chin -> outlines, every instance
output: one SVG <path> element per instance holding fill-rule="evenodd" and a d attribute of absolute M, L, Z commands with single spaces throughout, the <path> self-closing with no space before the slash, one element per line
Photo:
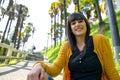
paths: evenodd
<path fill-rule="evenodd" d="M 84 31 L 77 31 L 79 32 L 75 32 L 74 35 L 77 36 L 81 36 L 86 35 L 86 32 Z"/>

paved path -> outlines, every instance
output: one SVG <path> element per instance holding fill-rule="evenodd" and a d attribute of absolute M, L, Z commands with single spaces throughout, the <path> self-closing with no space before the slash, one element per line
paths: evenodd
<path fill-rule="evenodd" d="M 30 61 L 24 60 L 26 61 L 20 62 L 14 65 L 10 65 L 2 67 L 0 67 L 0 80 L 26 80 L 26 77 L 29 72 L 32 68 L 32 67 L 35 62 L 36 61 Z M 61 77 L 62 74 L 61 74 L 55 78 L 53 79 L 56 80 L 62 80 Z M 45 62 L 48 63 L 46 59 L 45 58 Z"/>
<path fill-rule="evenodd" d="M 0 80 L 26 80 L 26 76 L 31 69 L 34 62 L 35 61 L 23 61 L 25 62 L 20 62 L 15 65 L 10 65 L 2 67 L 0 67 Z"/>

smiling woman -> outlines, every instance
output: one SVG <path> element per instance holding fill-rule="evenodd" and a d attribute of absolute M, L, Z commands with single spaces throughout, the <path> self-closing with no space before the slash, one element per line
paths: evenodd
<path fill-rule="evenodd" d="M 51 65 L 49 65 L 44 62 L 40 61 L 36 62 L 33 68 L 30 72 L 27 77 L 28 79 L 26 80 L 39 80 L 49 78 L 48 76 L 49 75 L 53 77 L 55 77 L 60 74 L 60 73 L 63 69 L 63 76 L 62 80 L 120 80 L 120 77 L 116 68 L 114 61 L 112 52 L 109 41 L 104 35 L 100 34 L 98 34 L 90 35 L 90 25 L 88 21 L 84 15 L 80 12 L 75 12 L 71 14 L 68 17 L 68 24 L 65 29 L 66 29 L 66 33 L 67 39 L 62 45 L 60 49 L 57 57 Z M 48 75 L 46 75 L 47 73 Z"/>

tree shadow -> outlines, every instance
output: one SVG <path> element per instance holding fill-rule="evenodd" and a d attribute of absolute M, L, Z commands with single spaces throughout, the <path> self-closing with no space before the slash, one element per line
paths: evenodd
<path fill-rule="evenodd" d="M 23 64 L 25 65 L 20 66 L 22 65 L 16 65 L 18 64 L 14 65 L 10 65 L 7 67 L 13 67 L 15 69 L 13 69 L 6 71 L 0 73 L 0 76 L 11 73 L 11 72 L 15 72 L 21 69 L 32 70 L 29 68 L 27 68 L 29 63 L 31 62 L 27 61 Z"/>

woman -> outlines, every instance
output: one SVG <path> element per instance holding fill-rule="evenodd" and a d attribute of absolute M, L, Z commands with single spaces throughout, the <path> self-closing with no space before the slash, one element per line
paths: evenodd
<path fill-rule="evenodd" d="M 90 36 L 90 26 L 87 20 L 83 14 L 81 13 L 73 13 L 69 16 L 68 21 L 68 26 L 66 27 L 67 37 L 67 41 L 62 45 L 60 50 L 56 59 L 53 63 L 52 65 L 48 65 L 43 62 L 37 62 L 32 71 L 27 75 L 28 80 L 44 80 L 43 78 L 49 79 L 47 78 L 47 74 L 48 74 L 53 77 L 54 77 L 60 74 L 60 73 L 63 68 L 63 80 L 120 80 L 120 77 L 116 69 L 115 70 L 115 66 L 111 49 L 109 42 L 107 38 L 101 34 L 97 34 Z"/>

